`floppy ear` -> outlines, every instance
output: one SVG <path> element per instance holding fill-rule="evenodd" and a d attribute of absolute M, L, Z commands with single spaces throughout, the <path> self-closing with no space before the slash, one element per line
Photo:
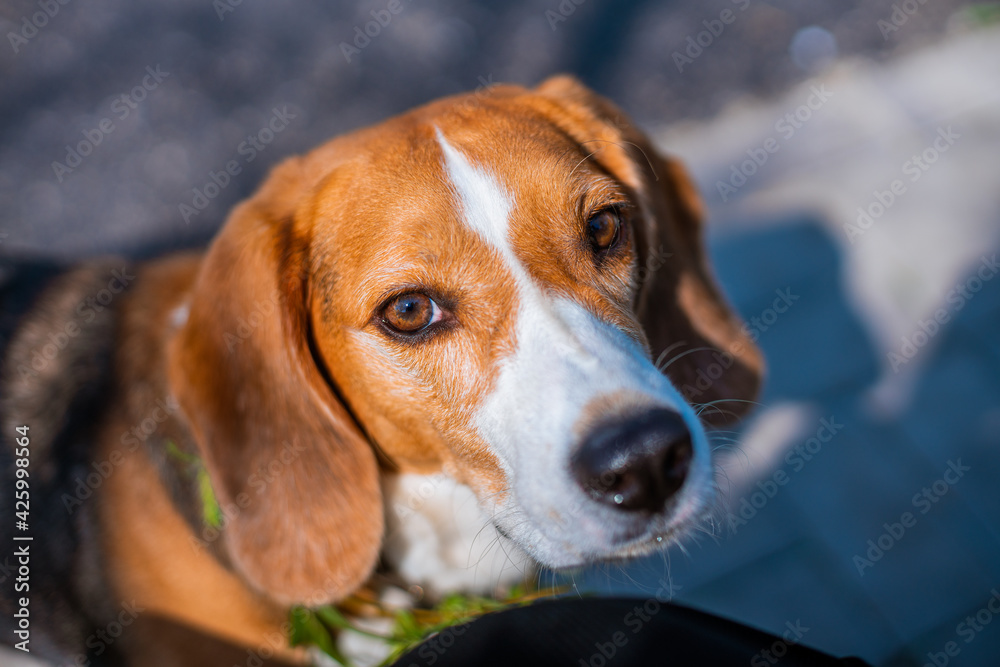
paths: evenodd
<path fill-rule="evenodd" d="M 254 197 L 236 208 L 205 257 L 194 286 L 188 319 L 170 346 L 170 382 L 190 426 L 220 505 L 239 507 L 223 529 L 223 545 L 234 569 L 252 586 L 281 604 L 321 604 L 347 595 L 366 579 L 377 560 L 383 531 L 383 516 L 375 453 L 331 388 L 310 348 L 308 234 L 294 227 L 295 211 L 302 186 L 298 160 L 283 163 Z"/>
<path fill-rule="evenodd" d="M 536 92 L 556 101 L 567 114 L 563 114 L 564 129 L 580 142 L 597 140 L 588 146 L 613 174 L 631 174 L 639 183 L 629 183 L 644 201 L 644 227 L 637 232 L 639 256 L 638 276 L 639 287 L 635 307 L 650 344 L 653 358 L 691 403 L 706 406 L 701 419 L 718 426 L 741 416 L 750 408 L 759 388 L 763 366 L 761 355 L 726 302 L 712 276 L 703 247 L 701 229 L 703 206 L 692 181 L 680 162 L 660 155 L 646 136 L 616 107 L 568 76 L 556 76 L 540 84 Z"/>

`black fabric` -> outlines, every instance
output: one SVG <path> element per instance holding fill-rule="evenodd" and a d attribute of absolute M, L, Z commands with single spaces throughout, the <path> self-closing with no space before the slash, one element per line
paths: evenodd
<path fill-rule="evenodd" d="M 855 658 L 837 659 L 798 643 L 809 636 L 792 621 L 786 631 L 787 639 L 696 610 L 651 599 L 595 598 L 547 601 L 484 616 L 468 624 L 449 629 L 429 639 L 394 663 L 395 667 L 511 666 L 624 667 L 655 665 L 764 667 L 772 665 L 787 667 L 866 666 L 865 662 Z"/>

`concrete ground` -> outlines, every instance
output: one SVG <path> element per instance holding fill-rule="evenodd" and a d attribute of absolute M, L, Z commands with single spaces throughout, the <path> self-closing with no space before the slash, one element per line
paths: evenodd
<path fill-rule="evenodd" d="M 880 66 L 848 59 L 772 101 L 735 104 L 710 120 L 671 125 L 658 135 L 662 146 L 682 156 L 693 169 L 709 204 L 712 220 L 712 253 L 718 274 L 741 314 L 755 320 L 771 371 L 758 410 L 741 434 L 719 433 L 721 492 L 727 503 L 713 540 L 704 536 L 661 559 L 654 558 L 624 570 L 602 568 L 576 580 L 582 589 L 652 594 L 667 568 L 679 601 L 776 632 L 797 621 L 810 628 L 803 641 L 835 653 L 860 655 L 878 665 L 923 665 L 935 654 L 958 666 L 1000 665 L 1000 627 L 986 606 L 1000 588 L 1000 329 L 1000 158 L 1000 31 L 995 28 L 950 39 Z M 776 289 L 795 298 L 784 314 L 773 311 Z M 759 148 L 774 139 L 765 162 Z M 752 175 L 733 178 L 733 165 Z M 795 126 L 785 116 L 799 113 Z"/>

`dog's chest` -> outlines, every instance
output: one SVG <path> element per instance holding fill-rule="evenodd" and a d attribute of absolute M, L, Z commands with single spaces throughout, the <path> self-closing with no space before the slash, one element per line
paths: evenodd
<path fill-rule="evenodd" d="M 382 481 L 386 502 L 386 534 L 384 556 L 389 565 L 409 584 L 418 584 L 434 597 L 454 592 L 490 595 L 508 588 L 534 572 L 534 564 L 526 554 L 498 532 L 489 518 L 480 508 L 474 493 L 466 486 L 443 474 L 426 475 L 404 474 L 388 476 Z"/>

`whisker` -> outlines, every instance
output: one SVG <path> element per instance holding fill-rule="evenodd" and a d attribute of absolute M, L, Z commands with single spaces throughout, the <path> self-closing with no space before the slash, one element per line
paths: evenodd
<path fill-rule="evenodd" d="M 680 341 L 673 344 L 664 349 L 658 356 L 654 364 L 654 365 L 658 370 L 662 370 L 660 366 L 661 363 L 668 354 L 672 353 L 673 350 L 679 347 L 687 346 L 687 341 Z"/>
<path fill-rule="evenodd" d="M 661 367 L 656 363 L 656 368 L 662 372 L 671 365 L 682 358 L 690 354 L 701 351 L 715 351 L 715 348 L 705 346 L 692 348 L 672 358 L 665 364 Z"/>
<path fill-rule="evenodd" d="M 578 162 L 570 172 L 569 176 L 572 176 L 576 169 L 582 164 L 598 152 L 595 150 L 584 157 Z M 581 146 L 584 143 L 588 142 L 581 142 Z M 589 140 L 592 141 L 597 141 L 595 140 Z"/>
<path fill-rule="evenodd" d="M 592 142 L 603 142 L 616 145 L 624 149 L 624 144 L 633 147 L 641 153 L 646 161 L 654 178 L 654 182 L 659 182 L 659 175 L 657 174 L 652 162 L 642 147 L 633 142 L 624 140 L 620 141 L 616 141 L 605 139 L 595 138 L 581 142 L 581 145 Z"/>

